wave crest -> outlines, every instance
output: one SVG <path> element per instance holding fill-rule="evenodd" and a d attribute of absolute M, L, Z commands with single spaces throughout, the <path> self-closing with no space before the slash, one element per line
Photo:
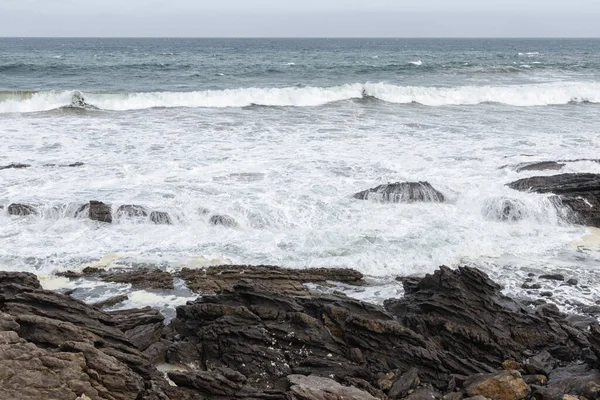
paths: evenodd
<path fill-rule="evenodd" d="M 600 103 L 600 83 L 565 82 L 560 83 L 496 86 L 425 87 L 409 86 L 401 86 L 383 83 L 349 84 L 331 87 L 246 88 L 187 92 L 90 93 L 83 93 L 88 103 L 101 109 L 120 111 L 164 107 L 185 107 L 208 108 L 247 107 L 252 105 L 275 106 L 315 107 L 338 101 L 357 99 L 368 97 L 391 103 L 403 104 L 416 103 L 428 106 L 463 105 L 474 105 L 484 103 L 500 103 L 513 106 L 539 106 L 586 102 L 591 103 Z M 70 104 L 75 91 L 51 91 L 47 92 L 0 92 L 0 113 L 15 113 L 45 111 L 56 109 Z"/>

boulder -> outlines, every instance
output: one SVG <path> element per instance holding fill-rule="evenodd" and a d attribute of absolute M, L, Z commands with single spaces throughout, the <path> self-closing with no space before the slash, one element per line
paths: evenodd
<path fill-rule="evenodd" d="M 8 207 L 8 215 L 21 216 L 37 215 L 39 214 L 38 210 L 34 207 L 30 205 L 22 204 L 10 204 Z"/>
<path fill-rule="evenodd" d="M 150 214 L 150 221 L 154 223 L 154 224 L 163 225 L 170 225 L 173 223 L 169 214 L 165 212 L 156 211 L 152 211 Z"/>
<path fill-rule="evenodd" d="M 76 211 L 75 216 L 77 218 L 85 217 L 95 221 L 106 223 L 112 223 L 112 213 L 111 206 L 98 201 L 91 201 L 87 204 L 83 205 Z"/>
<path fill-rule="evenodd" d="M 108 282 L 131 284 L 134 289 L 174 289 L 173 276 L 168 272 L 155 268 L 147 268 L 147 267 L 132 269 L 114 269 L 106 270 L 87 267 L 81 272 L 69 271 L 61 272 L 56 275 L 72 279 L 78 279 L 82 277 L 90 277 L 102 280 Z"/>
<path fill-rule="evenodd" d="M 227 227 L 233 227 L 237 226 L 237 222 L 232 217 L 225 215 L 217 214 L 213 214 L 209 219 L 209 223 L 212 225 L 219 225 Z"/>
<path fill-rule="evenodd" d="M 368 393 L 356 388 L 343 386 L 331 379 L 315 376 L 291 375 L 287 377 L 291 386 L 290 393 L 287 398 L 290 400 L 379 400 Z"/>
<path fill-rule="evenodd" d="M 551 176 L 542 176 L 523 179 L 507 184 L 510 188 L 521 191 L 529 191 L 537 193 L 550 193 L 555 195 L 552 198 L 558 207 L 563 207 L 570 211 L 572 222 L 596 227 L 600 227 L 600 174 L 589 174 L 571 173 Z"/>
<path fill-rule="evenodd" d="M 398 182 L 381 185 L 355 194 L 353 197 L 360 200 L 372 200 L 380 202 L 402 203 L 425 202 L 445 202 L 445 196 L 435 189 L 427 182 Z"/>
<path fill-rule="evenodd" d="M 420 383 L 418 372 L 417 368 L 411 368 L 410 370 L 400 376 L 393 384 L 391 388 L 388 393 L 389 399 L 402 399 L 408 394 L 410 390 L 415 389 Z"/>
<path fill-rule="evenodd" d="M 506 370 L 496 373 L 478 375 L 465 382 L 465 387 L 468 395 L 472 397 L 475 396 L 481 396 L 493 400 L 521 400 L 527 397 L 531 391 L 530 387 L 524 382 L 521 375 L 518 371 L 510 370 Z"/>

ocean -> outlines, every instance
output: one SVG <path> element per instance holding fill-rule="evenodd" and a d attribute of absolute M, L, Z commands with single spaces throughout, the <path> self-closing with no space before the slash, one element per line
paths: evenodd
<path fill-rule="evenodd" d="M 442 264 L 479 266 L 505 287 L 506 293 L 520 297 L 536 296 L 520 287 L 529 274 L 556 272 L 580 279 L 577 288 L 545 281 L 563 310 L 600 301 L 600 236 L 596 230 L 568 223 L 545 196 L 511 191 L 505 184 L 524 177 L 553 174 L 557 171 L 516 172 L 513 166 L 530 161 L 600 158 L 600 40 L 514 39 L 62 39 L 0 38 L 0 166 L 15 163 L 31 164 L 30 168 L 0 170 L 0 263 L 0 270 L 30 271 L 39 275 L 48 287 L 61 288 L 73 283 L 54 277 L 54 273 L 87 265 L 158 265 L 171 270 L 217 264 L 270 264 L 293 268 L 318 267 L 352 267 L 364 273 L 374 286 L 350 294 L 376 303 L 402 292 L 394 277 L 430 273 Z M 386 204 L 353 199 L 353 193 L 395 181 L 427 181 L 448 198 L 446 203 Z M 92 199 L 113 205 L 140 204 L 151 210 L 168 212 L 174 222 L 169 226 L 117 217 L 111 225 L 75 217 L 75 210 Z M 518 200 L 524 219 L 504 222 L 497 217 L 506 199 Z M 137 293 L 140 305 L 183 301 L 189 296 L 178 292 L 167 298 L 155 293 Z M 10 217 L 5 208 L 10 203 L 33 204 L 42 211 L 39 216 Z M 600 172 L 600 163 L 583 161 L 566 164 L 564 172 Z M 125 289 L 119 286 L 90 284 L 86 296 L 102 297 Z M 224 214 L 236 220 L 235 227 L 215 226 L 208 222 L 210 213 Z M 89 107 L 73 107 L 74 95 L 83 97 Z M 81 167 L 59 167 L 80 161 Z"/>

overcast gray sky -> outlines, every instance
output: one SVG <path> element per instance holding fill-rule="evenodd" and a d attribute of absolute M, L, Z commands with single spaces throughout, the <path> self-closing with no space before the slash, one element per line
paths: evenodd
<path fill-rule="evenodd" d="M 344 0 L 217 0 L 0 0 L 0 36 L 144 36 L 209 37 L 493 37 L 600 37 L 600 0 Z"/>

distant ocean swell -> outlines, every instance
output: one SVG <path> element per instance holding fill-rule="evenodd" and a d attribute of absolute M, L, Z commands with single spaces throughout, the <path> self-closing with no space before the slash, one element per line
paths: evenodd
<path fill-rule="evenodd" d="M 314 107 L 341 101 L 357 99 L 373 99 L 389 103 L 404 104 L 417 103 L 427 106 L 474 105 L 485 103 L 497 103 L 515 106 L 534 106 L 559 105 L 573 103 L 600 103 L 600 83 L 578 82 L 562 82 L 558 83 L 494 86 L 423 87 L 419 86 L 400 86 L 383 83 L 347 84 L 331 87 L 248 88 L 184 92 L 82 93 L 87 103 L 99 109 L 121 111 L 154 108 L 180 107 L 203 108 L 247 107 L 252 105 L 273 106 Z M 34 92 L 5 91 L 0 93 L 0 113 L 19 113 L 47 111 L 71 105 L 75 91 L 56 91 Z"/>

